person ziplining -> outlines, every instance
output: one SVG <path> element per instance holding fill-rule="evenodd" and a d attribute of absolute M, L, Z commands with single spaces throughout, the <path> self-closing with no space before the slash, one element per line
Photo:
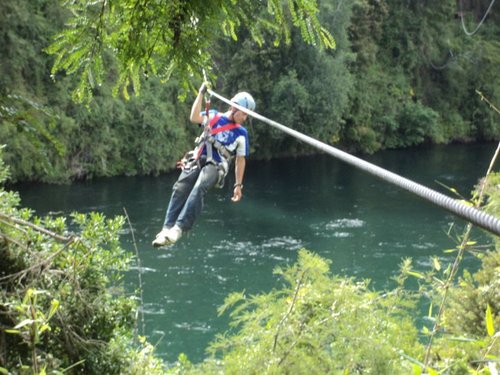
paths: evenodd
<path fill-rule="evenodd" d="M 227 111 L 221 114 L 214 110 L 209 110 L 210 101 L 206 100 L 206 110 L 202 113 L 202 102 L 208 85 L 204 82 L 199 89 L 198 94 L 192 106 L 190 117 L 190 122 L 203 126 L 203 132 L 197 139 L 195 149 L 187 153 L 178 165 L 181 169 L 181 173 L 173 187 L 172 194 L 168 205 L 162 230 L 156 236 L 151 245 L 157 247 L 174 244 L 180 239 L 183 233 L 192 228 L 193 224 L 202 211 L 204 198 L 208 191 L 214 187 L 222 187 L 232 161 L 235 160 L 235 180 L 232 201 L 239 202 L 242 198 L 243 181 L 247 157 L 249 153 L 249 141 L 248 132 L 242 125 L 248 117 L 247 113 L 231 105 Z M 232 98 L 230 102 L 252 111 L 255 109 L 255 102 L 252 96 L 246 92 L 239 92 Z"/>
<path fill-rule="evenodd" d="M 192 122 L 204 125 L 204 133 L 199 137 L 197 147 L 186 155 L 180 163 L 182 171 L 177 181 L 174 185 L 163 228 L 157 235 L 152 244 L 157 247 L 176 243 L 185 231 L 191 228 L 195 220 L 201 213 L 204 197 L 209 189 L 215 186 L 222 186 L 231 161 L 235 157 L 235 182 L 232 200 L 236 202 L 241 200 L 246 159 L 249 149 L 248 132 L 240 125 L 250 116 L 271 126 L 334 157 L 383 180 L 410 192 L 496 235 L 500 235 L 500 219 L 489 214 L 460 200 L 454 199 L 354 156 L 267 118 L 255 112 L 255 102 L 252 96 L 245 92 L 238 93 L 230 100 L 209 89 L 204 82 L 200 88 L 197 98 L 193 104 L 190 118 Z M 205 113 L 201 112 L 201 105 L 205 92 L 228 104 L 230 110 L 220 115 L 215 111 L 209 111 L 209 100 Z"/>

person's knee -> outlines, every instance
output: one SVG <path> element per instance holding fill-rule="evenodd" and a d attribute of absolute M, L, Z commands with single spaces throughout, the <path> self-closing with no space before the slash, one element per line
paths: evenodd
<path fill-rule="evenodd" d="M 218 170 L 216 166 L 212 164 L 208 165 L 207 165 L 205 169 L 201 179 L 200 179 L 202 184 L 211 187 L 216 183 L 218 176 Z"/>
<path fill-rule="evenodd" d="M 180 194 L 184 194 L 188 193 L 192 186 L 193 185 L 191 181 L 191 183 L 186 179 L 182 179 L 184 180 L 179 180 L 174 183 L 173 188 L 174 191 L 180 193 Z"/>
<path fill-rule="evenodd" d="M 206 183 L 206 181 L 198 181 L 193 188 L 192 191 L 195 195 L 201 195 L 201 197 L 204 197 L 210 188 L 211 186 Z"/>
<path fill-rule="evenodd" d="M 183 182 L 178 181 L 176 182 L 175 182 L 172 189 L 175 191 L 182 191 L 185 184 L 181 183 Z"/>

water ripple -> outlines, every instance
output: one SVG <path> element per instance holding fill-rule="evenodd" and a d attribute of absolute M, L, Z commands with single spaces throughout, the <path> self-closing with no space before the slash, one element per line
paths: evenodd
<path fill-rule="evenodd" d="M 262 243 L 261 248 L 283 248 L 289 250 L 297 250 L 304 247 L 303 241 L 296 239 L 289 236 L 285 236 L 281 237 L 276 237 L 268 239 Z"/>
<path fill-rule="evenodd" d="M 213 329 L 210 325 L 205 322 L 182 322 L 174 324 L 175 327 L 181 329 L 188 331 L 197 331 L 204 332 L 204 333 L 213 331 Z"/>
<path fill-rule="evenodd" d="M 164 315 L 165 311 L 163 307 L 157 303 L 147 303 L 143 305 L 142 304 L 141 311 L 146 315 Z"/>
<path fill-rule="evenodd" d="M 142 274 L 149 272 L 153 272 L 151 273 L 157 272 L 157 270 L 153 268 L 147 267 L 141 266 L 143 267 L 139 267 L 135 265 L 130 267 L 130 270 L 134 271 L 138 271 Z"/>
<path fill-rule="evenodd" d="M 351 229 L 360 228 L 365 226 L 365 221 L 358 219 L 341 218 L 332 221 L 316 223 L 310 225 L 311 229 L 315 230 L 315 235 L 322 237 L 329 238 L 335 237 L 338 238 L 343 238 L 352 237 L 353 235 L 349 230 Z"/>

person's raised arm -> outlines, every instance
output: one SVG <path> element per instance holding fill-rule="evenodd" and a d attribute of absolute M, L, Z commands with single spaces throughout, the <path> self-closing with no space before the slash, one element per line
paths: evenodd
<path fill-rule="evenodd" d="M 207 84 L 203 83 L 200 88 L 198 92 L 198 94 L 191 108 L 190 121 L 195 124 L 202 124 L 203 122 L 203 117 L 201 113 L 202 104 L 203 98 L 203 96 L 206 90 L 206 85 Z"/>

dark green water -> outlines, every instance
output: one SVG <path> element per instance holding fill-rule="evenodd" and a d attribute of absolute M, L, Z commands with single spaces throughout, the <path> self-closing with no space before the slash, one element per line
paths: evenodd
<path fill-rule="evenodd" d="M 231 189 L 212 191 L 207 199 L 204 213 L 189 235 L 169 249 L 154 249 L 149 245 L 163 222 L 164 212 L 176 173 L 158 177 L 110 178 L 66 186 L 32 185 L 18 186 L 24 206 L 32 207 L 40 215 L 53 211 L 65 213 L 99 211 L 109 216 L 122 215 L 124 206 L 132 222 L 143 268 L 142 273 L 146 332 L 151 342 L 157 343 L 158 353 L 170 363 L 183 351 L 194 362 L 202 360 L 208 342 L 227 328 L 227 317 L 217 317 L 216 309 L 230 292 L 245 290 L 250 294 L 267 292 L 281 283 L 271 272 L 275 267 L 290 264 L 295 261 L 298 249 L 305 247 L 333 261 L 332 271 L 342 275 L 372 279 L 374 288 L 383 289 L 391 286 L 390 278 L 398 272 L 398 266 L 403 258 L 412 257 L 417 266 L 424 269 L 433 255 L 448 259 L 443 250 L 455 246 L 445 233 L 452 222 L 463 228 L 464 221 L 412 195 L 327 156 L 315 156 L 266 162 L 249 161 L 245 180 L 244 199 L 240 204 L 230 203 Z M 449 195 L 436 181 L 456 189 L 467 197 L 478 178 L 486 172 L 497 144 L 481 144 L 409 149 L 402 151 L 386 151 L 363 159 Z M 130 290 L 138 286 L 137 270 L 126 275 Z M 132 237 L 129 232 L 123 235 L 124 246 L 133 251 Z M 477 262 L 469 256 L 463 264 L 470 269 L 477 269 Z M 473 235 L 480 236 L 480 231 L 476 230 Z"/>

